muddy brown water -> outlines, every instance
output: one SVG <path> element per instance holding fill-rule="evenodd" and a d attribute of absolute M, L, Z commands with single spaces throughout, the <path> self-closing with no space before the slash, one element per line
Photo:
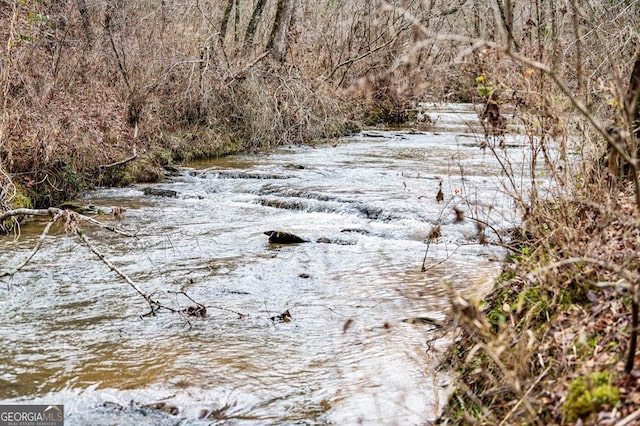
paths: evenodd
<path fill-rule="evenodd" d="M 176 191 L 177 197 L 159 197 L 143 192 L 149 185 L 93 191 L 80 201 L 109 211 L 113 205 L 127 209 L 121 223 L 106 213 L 100 220 L 138 234 L 132 239 L 84 225 L 90 241 L 142 288 L 176 310 L 194 304 L 170 291 L 184 291 L 195 300 L 209 306 L 206 318 L 190 318 L 190 326 L 181 315 L 164 312 L 153 318 L 140 318 L 148 310 L 143 299 L 76 239 L 54 229 L 32 261 L 14 277 L 0 281 L 0 402 L 64 404 L 68 424 L 260 425 L 265 424 L 421 424 L 433 418 L 445 402 L 450 376 L 436 368 L 439 354 L 448 343 L 445 339 L 428 346 L 434 327 L 402 321 L 411 317 L 445 318 L 448 306 L 445 285 L 473 294 L 499 271 L 502 250 L 476 244 L 476 226 L 472 221 L 454 222 L 454 205 L 502 230 L 516 222 L 519 216 L 504 189 L 505 179 L 491 151 L 478 149 L 479 140 L 466 124 L 476 119 L 470 106 L 441 108 L 438 116 L 447 127 L 441 131 L 375 131 L 340 140 L 337 146 L 289 147 L 270 154 L 238 156 L 184 166 L 179 173 L 153 188 Z M 11 269 L 27 256 L 43 227 L 43 222 L 26 225 L 18 241 L 6 236 L 0 240 L 0 268 Z M 308 239 L 309 243 L 287 246 L 269 245 L 265 230 L 284 230 Z M 516 145 L 498 153 L 518 167 L 527 151 Z M 439 222 L 442 236 L 428 245 L 427 272 L 420 272 L 428 233 Z M 289 323 L 269 320 L 287 310 L 292 314 Z M 441 181 L 446 200 L 441 204 L 434 200 Z"/>

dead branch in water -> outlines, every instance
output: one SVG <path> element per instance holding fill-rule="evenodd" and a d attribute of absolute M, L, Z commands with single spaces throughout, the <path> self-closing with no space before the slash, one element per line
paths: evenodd
<path fill-rule="evenodd" d="M 59 211 L 54 214 L 51 221 L 46 225 L 39 238 L 36 244 L 29 255 L 25 258 L 26 259 L 10 271 L 0 272 L 0 278 L 14 275 L 29 263 L 41 247 L 52 226 L 62 215 L 64 211 Z"/>
<path fill-rule="evenodd" d="M 110 269 L 115 272 L 129 284 L 149 305 L 153 313 L 160 304 L 155 301 L 147 294 L 140 289 L 131 278 L 122 271 L 107 259 L 105 255 L 96 248 L 88 239 L 81 229 L 77 229 L 76 234 L 93 253 Z"/>
<path fill-rule="evenodd" d="M 102 262 L 119 275 L 149 304 L 153 312 L 160 304 L 153 300 L 149 295 L 144 292 L 122 271 L 107 259 L 105 255 L 96 248 L 88 239 L 84 233 L 78 226 L 78 221 L 83 221 L 121 235 L 133 237 L 134 235 L 103 223 L 87 216 L 68 210 L 53 207 L 46 209 L 27 209 L 25 208 L 10 210 L 0 215 L 0 222 L 9 218 L 15 217 L 34 216 L 51 216 L 52 220 L 46 225 L 39 238 L 35 246 L 27 258 L 10 271 L 0 272 L 0 278 L 8 276 L 12 276 L 26 266 L 36 254 L 41 247 L 52 226 L 62 217 L 64 217 L 64 225 L 67 232 L 71 234 L 76 234 L 83 242 Z"/>
<path fill-rule="evenodd" d="M 89 239 L 81 227 L 81 223 L 89 223 L 96 226 L 124 236 L 135 237 L 135 235 L 103 223 L 97 220 L 68 209 L 52 208 L 46 209 L 17 209 L 8 211 L 0 215 L 0 222 L 8 218 L 30 216 L 51 216 L 51 221 L 46 224 L 36 244 L 28 256 L 10 271 L 0 271 L 0 278 L 13 276 L 29 263 L 42 246 L 53 225 L 62 219 L 61 224 L 68 235 L 76 235 L 88 249 L 97 256 L 100 261 L 121 278 L 141 296 L 150 307 L 150 311 L 140 317 L 155 316 L 160 310 L 164 309 L 170 312 L 179 314 L 191 328 L 192 325 L 188 317 L 196 317 L 203 318 L 207 316 L 207 309 L 210 308 L 234 313 L 241 319 L 248 318 L 247 314 L 223 307 L 214 305 L 205 305 L 195 300 L 184 291 L 167 291 L 171 294 L 182 295 L 196 305 L 183 308 L 173 308 L 164 304 L 153 296 L 155 292 L 147 293 L 122 270 L 108 259 L 106 255 Z M 289 321 L 291 317 L 283 314 L 276 319 Z"/>
<path fill-rule="evenodd" d="M 207 306 L 197 302 L 184 292 L 171 292 L 177 294 L 181 294 L 197 305 L 181 309 L 174 309 L 163 304 L 141 289 L 128 275 L 109 260 L 104 253 L 97 248 L 89 239 L 80 227 L 80 223 L 85 222 L 120 235 L 135 237 L 134 235 L 71 210 L 52 207 L 48 209 L 16 209 L 5 212 L 0 216 L 0 221 L 15 217 L 36 216 L 51 216 L 51 220 L 44 228 L 35 246 L 26 258 L 10 271 L 0 271 L 0 278 L 14 275 L 29 263 L 42 246 L 53 225 L 62 218 L 62 225 L 68 235 L 76 235 L 88 249 L 98 257 L 109 269 L 117 274 L 143 298 L 150 308 L 150 312 L 141 316 L 155 316 L 158 311 L 163 308 L 171 312 L 178 313 L 182 315 L 190 326 L 189 316 L 206 317 Z M 247 315 L 232 310 L 215 306 L 210 306 L 217 309 L 223 309 L 235 313 L 242 319 Z"/>
<path fill-rule="evenodd" d="M 7 219 L 14 217 L 39 216 L 51 216 L 52 218 L 56 216 L 61 215 L 67 210 L 54 207 L 51 207 L 47 209 L 34 209 L 22 208 L 10 210 L 0 214 L 0 223 Z M 135 235 L 117 228 L 103 223 L 85 215 L 75 212 L 78 218 L 91 224 L 121 235 L 129 237 L 135 237 Z"/>
<path fill-rule="evenodd" d="M 36 216 L 49 216 L 53 217 L 63 210 L 53 207 L 48 209 L 34 209 L 22 208 L 10 210 L 0 214 L 0 222 L 13 217 Z"/>
<path fill-rule="evenodd" d="M 88 216 L 83 215 L 78 213 L 75 213 L 80 219 L 94 225 L 110 231 L 117 234 L 125 236 L 130 237 L 136 238 L 136 235 L 125 231 L 120 229 L 103 223 Z"/>

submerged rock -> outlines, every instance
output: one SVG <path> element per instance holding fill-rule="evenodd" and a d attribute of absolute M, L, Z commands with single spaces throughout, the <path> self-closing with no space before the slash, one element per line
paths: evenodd
<path fill-rule="evenodd" d="M 365 235 L 370 235 L 371 233 L 371 231 L 365 229 L 355 228 L 346 228 L 348 229 L 343 229 L 339 232 L 346 233 L 355 233 Z"/>
<path fill-rule="evenodd" d="M 177 196 L 177 191 L 157 188 L 149 187 L 141 189 L 145 195 L 164 197 L 172 198 Z"/>
<path fill-rule="evenodd" d="M 276 244 L 291 244 L 304 243 L 309 241 L 294 234 L 282 231 L 273 230 L 264 232 L 264 234 L 269 236 L 269 243 Z"/>
<path fill-rule="evenodd" d="M 179 410 L 176 406 L 168 404 L 164 402 L 159 402 L 157 403 L 140 405 L 140 409 L 145 410 L 164 412 L 174 416 L 179 414 Z"/>
<path fill-rule="evenodd" d="M 340 239 L 334 239 L 326 237 L 321 237 L 316 240 L 317 243 L 326 244 L 350 245 L 354 245 L 357 244 L 353 241 L 346 240 Z"/>

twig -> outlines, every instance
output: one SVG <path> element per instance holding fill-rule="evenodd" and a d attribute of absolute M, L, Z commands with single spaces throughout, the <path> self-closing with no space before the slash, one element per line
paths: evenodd
<path fill-rule="evenodd" d="M 229 312 L 233 313 L 237 315 L 241 318 L 243 318 L 247 316 L 247 314 L 245 314 L 235 311 L 231 309 L 226 308 L 214 305 L 205 305 L 207 306 L 202 305 L 197 302 L 194 301 L 194 303 L 196 303 L 201 306 L 203 306 L 207 308 L 211 308 Z"/>
<path fill-rule="evenodd" d="M 133 154 L 132 156 L 120 161 L 105 165 L 100 165 L 99 168 L 102 169 L 111 168 L 119 166 L 127 163 L 137 158 L 136 147 L 134 146 L 133 150 Z M 136 128 L 137 130 L 137 125 Z"/>
<path fill-rule="evenodd" d="M 630 424 L 635 420 L 637 420 L 640 416 L 640 409 L 639 409 L 634 412 L 626 417 L 615 424 L 615 426 L 626 426 Z"/>
<path fill-rule="evenodd" d="M 486 221 L 472 217 L 467 218 L 475 223 L 486 227 L 490 229 L 495 234 L 499 241 L 497 245 L 502 247 L 506 246 L 506 244 L 503 239 L 498 230 L 492 225 Z"/>
<path fill-rule="evenodd" d="M 426 263 L 430 246 L 434 238 L 427 238 L 427 247 L 426 247 L 424 256 L 421 269 L 421 272 L 425 272 L 427 270 L 426 265 Z M 440 225 L 435 225 L 438 226 Z M 445 259 L 446 260 L 449 258 Z"/>
<path fill-rule="evenodd" d="M 107 225 L 97 220 L 79 213 L 75 213 L 79 218 L 91 224 L 121 235 L 129 237 L 137 238 L 136 235 L 117 228 L 110 225 Z"/>
<path fill-rule="evenodd" d="M 239 71 L 235 72 L 232 76 L 228 77 L 226 80 L 227 85 L 236 80 L 242 79 L 246 76 L 246 72 L 255 65 L 263 59 L 268 56 L 269 52 L 265 51 L 263 53 L 250 63 L 248 64 Z"/>
<path fill-rule="evenodd" d="M 331 79 L 338 70 L 343 67 L 354 63 L 368 57 L 380 50 L 393 43 L 398 39 L 397 33 L 396 35 L 386 42 L 369 50 L 357 57 L 348 59 L 336 65 L 330 73 L 327 79 Z"/>
<path fill-rule="evenodd" d="M 634 281 L 632 299 L 631 322 L 630 338 L 627 359 L 625 366 L 625 373 L 629 375 L 633 371 L 638 339 L 638 329 L 639 307 L 639 303 L 640 293 L 638 284 Z"/>
<path fill-rule="evenodd" d="M 524 395 L 520 398 L 518 402 L 512 409 L 505 417 L 502 421 L 499 426 L 505 425 L 505 423 L 524 401 L 524 400 L 528 395 L 549 371 L 551 369 L 551 365 L 542 372 L 531 386 L 527 390 Z"/>
<path fill-rule="evenodd" d="M 12 270 L 7 272 L 0 272 L 0 278 L 8 276 L 12 276 L 22 269 L 35 255 L 41 247 L 52 226 L 62 215 L 64 211 L 60 211 L 53 216 L 51 221 L 46 225 L 39 238 L 36 244 L 27 258 Z"/>
<path fill-rule="evenodd" d="M 223 307 L 218 306 L 214 305 L 205 305 L 195 300 L 184 291 L 168 291 L 168 293 L 175 294 L 181 294 L 200 307 L 207 309 L 207 308 L 211 308 L 229 312 L 233 313 L 237 315 L 241 318 L 243 318 L 247 316 L 247 315 L 237 311 Z"/>
<path fill-rule="evenodd" d="M 444 258 L 432 264 L 428 267 L 426 265 L 427 255 L 429 246 L 431 242 L 429 240 L 428 244 L 427 249 L 425 252 L 425 256 L 423 260 L 423 265 L 421 271 L 422 272 L 427 272 L 448 261 L 453 257 L 462 246 L 463 245 L 458 245 L 454 248 L 450 254 L 449 254 Z"/>
<path fill-rule="evenodd" d="M 322 304 L 296 304 L 291 308 L 296 307 L 320 307 L 324 308 L 337 315 L 343 317 L 349 317 L 349 315 L 338 312 L 333 308 L 329 306 Z"/>
<path fill-rule="evenodd" d="M 184 291 L 168 291 L 168 293 L 177 294 L 181 294 L 185 296 L 187 298 L 194 303 L 199 306 L 205 307 L 206 306 L 196 301 L 191 297 Z"/>
<path fill-rule="evenodd" d="M 76 234 L 78 235 L 85 244 L 107 267 L 118 274 L 121 277 L 149 304 L 152 313 L 155 313 L 155 308 L 160 306 L 157 302 L 153 300 L 150 296 L 145 293 L 123 272 L 116 266 L 107 259 L 104 254 L 99 251 L 87 238 L 81 230 L 77 230 Z"/>

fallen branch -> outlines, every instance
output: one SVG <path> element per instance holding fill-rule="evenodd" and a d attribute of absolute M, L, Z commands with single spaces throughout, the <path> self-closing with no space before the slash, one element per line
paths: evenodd
<path fill-rule="evenodd" d="M 135 145 L 133 149 L 133 154 L 132 156 L 120 161 L 105 165 L 100 165 L 99 167 L 100 169 L 104 169 L 116 167 L 122 165 L 123 165 L 137 158 L 137 155 Z M 137 124 L 136 126 L 136 133 L 137 131 Z"/>
<path fill-rule="evenodd" d="M 51 207 L 47 209 L 32 209 L 22 208 L 10 210 L 0 214 L 0 223 L 9 218 L 20 216 L 47 216 L 54 217 L 57 215 L 61 215 L 67 210 L 54 207 Z M 135 235 L 103 223 L 80 213 L 74 212 L 78 218 L 91 224 L 121 235 L 129 237 L 135 237 Z"/>
<path fill-rule="evenodd" d="M 54 223 L 63 217 L 63 225 L 67 233 L 71 235 L 75 234 L 109 269 L 117 274 L 128 284 L 146 301 L 150 308 L 150 312 L 141 316 L 155 316 L 158 311 L 163 308 L 182 315 L 191 327 L 188 317 L 206 317 L 207 308 L 213 308 L 234 313 L 244 319 L 248 315 L 229 309 L 216 306 L 206 306 L 196 301 L 183 291 L 169 293 L 182 294 L 197 306 L 189 306 L 184 309 L 174 309 L 162 304 L 153 298 L 151 294 L 146 293 L 124 272 L 115 265 L 96 247 L 92 244 L 78 224 L 81 220 L 124 236 L 134 236 L 134 235 L 105 224 L 94 219 L 71 210 L 52 207 L 48 209 L 16 209 L 8 211 L 0 215 L 0 222 L 8 218 L 22 216 L 51 216 L 52 220 L 45 226 L 36 244 L 29 255 L 18 265 L 10 271 L 0 271 L 0 278 L 14 275 L 28 264 L 39 250 Z"/>
<path fill-rule="evenodd" d="M 61 212 L 63 210 L 53 207 L 47 209 L 34 209 L 22 208 L 10 210 L 0 214 L 0 222 L 1 222 L 12 217 L 21 216 L 50 216 L 52 217 Z"/>
<path fill-rule="evenodd" d="M 206 306 L 196 301 L 192 298 L 184 291 L 179 291 L 175 292 L 169 292 L 176 294 L 182 294 L 197 306 L 189 306 L 181 310 L 180 312 L 185 315 L 189 316 L 202 317 L 206 317 L 207 311 Z"/>
<path fill-rule="evenodd" d="M 10 271 L 0 272 L 0 278 L 8 276 L 13 276 L 25 266 L 27 265 L 30 260 L 34 257 L 41 247 L 53 224 L 62 216 L 63 212 L 60 210 L 53 216 L 51 221 L 46 225 L 39 238 L 36 244 L 27 258 L 13 269 Z"/>
<path fill-rule="evenodd" d="M 632 424 L 636 420 L 640 418 L 640 409 L 639 409 L 634 412 L 626 417 L 614 425 L 617 426 L 626 426 Z"/>
<path fill-rule="evenodd" d="M 77 213 L 80 219 L 87 222 L 91 224 L 121 235 L 129 237 L 137 238 L 137 236 L 135 235 L 115 227 L 103 223 L 90 217 Z"/>
<path fill-rule="evenodd" d="M 97 249 L 88 239 L 81 230 L 77 229 L 76 233 L 84 243 L 107 267 L 118 274 L 122 278 L 149 304 L 152 314 L 161 305 L 154 300 L 137 286 L 133 280 L 116 266 L 107 259 L 104 254 Z"/>

